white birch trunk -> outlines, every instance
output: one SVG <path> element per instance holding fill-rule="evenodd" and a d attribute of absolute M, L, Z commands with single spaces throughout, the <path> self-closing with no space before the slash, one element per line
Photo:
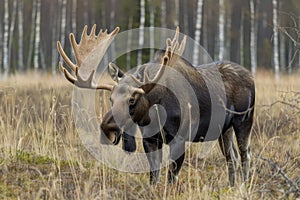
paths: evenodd
<path fill-rule="evenodd" d="M 155 24 L 154 26 L 155 15 L 155 11 L 151 2 L 153 1 L 149 0 L 148 1 L 149 8 L 150 18 L 150 26 L 149 31 L 150 47 L 151 47 L 150 50 L 150 59 L 153 59 L 154 55 L 154 28 Z"/>
<path fill-rule="evenodd" d="M 225 9 L 224 0 L 219 0 L 219 54 L 218 58 L 219 60 L 223 60 L 224 58 L 224 53 L 225 47 L 224 49 L 225 43 L 225 19 L 224 21 L 225 15 Z"/>
<path fill-rule="evenodd" d="M 31 26 L 30 33 L 29 46 L 27 60 L 27 67 L 31 67 L 32 61 L 33 49 L 35 33 L 35 28 L 36 22 L 35 24 L 36 12 L 37 4 L 37 0 L 33 0 L 31 20 Z"/>
<path fill-rule="evenodd" d="M 143 47 L 144 39 L 144 34 L 145 18 L 145 0 L 141 0 L 140 3 L 140 18 L 139 35 L 139 42 L 138 40 L 139 47 L 137 59 L 137 64 L 138 66 L 142 64 L 142 50 L 141 48 Z"/>
<path fill-rule="evenodd" d="M 179 0 L 175 0 L 175 12 L 174 21 L 174 25 L 175 27 L 179 25 Z"/>
<path fill-rule="evenodd" d="M 240 33 L 240 65 L 244 66 L 244 12 L 242 9 L 241 14 L 241 18 Z"/>
<path fill-rule="evenodd" d="M 6 79 L 8 75 L 9 69 L 8 55 L 8 51 L 9 33 L 9 11 L 8 0 L 4 0 L 4 30 L 3 47 L 3 63 L 4 77 L 2 78 Z"/>
<path fill-rule="evenodd" d="M 41 10 L 41 0 L 37 0 L 36 5 L 36 10 L 35 31 L 35 35 L 34 52 L 34 68 L 36 71 L 39 67 L 39 63 L 40 47 L 40 28 Z"/>
<path fill-rule="evenodd" d="M 126 53 L 127 51 L 126 58 L 126 67 L 127 71 L 129 71 L 131 67 L 131 55 L 130 51 L 131 53 L 132 37 L 132 33 L 131 29 L 132 29 L 133 18 L 134 17 L 130 16 L 128 26 L 128 31 L 129 29 L 128 34 L 127 46 Z"/>
<path fill-rule="evenodd" d="M 250 8 L 251 22 L 250 39 L 250 52 L 251 66 L 251 70 L 253 74 L 256 74 L 257 62 L 257 49 L 256 26 L 255 11 L 254 0 L 250 0 Z"/>
<path fill-rule="evenodd" d="M 274 65 L 275 77 L 277 81 L 279 78 L 279 60 L 278 43 L 278 14 L 277 7 L 278 3 L 277 0 L 272 0 L 273 8 L 273 32 L 274 36 L 273 51 Z"/>
<path fill-rule="evenodd" d="M 194 48 L 193 55 L 193 64 L 194 66 L 198 66 L 199 64 L 199 59 L 200 43 L 200 39 L 202 27 L 202 14 L 203 4 L 203 0 L 198 0 L 197 9 L 196 25 L 195 34 L 195 42 L 196 44 Z"/>
<path fill-rule="evenodd" d="M 21 72 L 22 71 L 24 70 L 23 53 L 23 0 L 18 0 L 18 68 Z"/>

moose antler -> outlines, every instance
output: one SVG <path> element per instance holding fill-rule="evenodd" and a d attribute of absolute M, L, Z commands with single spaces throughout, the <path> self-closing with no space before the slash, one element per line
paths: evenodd
<path fill-rule="evenodd" d="M 176 30 L 175 35 L 172 41 L 171 40 L 169 37 L 166 41 L 166 45 L 167 45 L 164 57 L 167 56 L 168 58 L 168 63 L 165 64 L 169 64 L 173 61 L 174 61 L 176 56 L 182 56 L 183 52 L 185 48 L 186 42 L 186 36 L 184 36 L 180 45 L 179 44 L 179 40 L 178 42 L 179 36 L 179 27 L 177 26 Z"/>
<path fill-rule="evenodd" d="M 166 41 L 166 45 L 167 45 L 165 53 L 161 60 L 160 67 L 159 71 L 157 72 L 154 78 L 150 80 L 150 79 L 147 73 L 144 72 L 144 76 L 143 81 L 138 80 L 135 76 L 131 75 L 131 78 L 140 86 L 148 84 L 155 83 L 160 79 L 164 72 L 167 65 L 171 66 L 170 65 L 175 61 L 176 61 L 177 57 L 182 55 L 185 48 L 186 42 L 186 36 L 184 36 L 179 46 L 179 44 L 178 38 L 179 40 L 179 27 L 177 26 L 174 38 L 172 41 L 169 37 Z"/>
<path fill-rule="evenodd" d="M 115 36 L 119 31 L 119 27 L 117 27 L 109 34 L 107 34 L 107 30 L 103 31 L 102 32 L 102 28 L 96 36 L 96 25 L 93 26 L 89 35 L 87 33 L 87 26 L 84 27 L 81 37 L 80 43 L 78 45 L 72 32 L 70 35 L 70 41 L 76 60 L 76 65 L 71 61 L 64 51 L 59 41 L 57 42 L 57 46 L 58 50 L 64 61 L 75 73 L 76 78 L 69 73 L 63 66 L 62 62 L 59 63 L 59 68 L 64 74 L 66 79 L 76 86 L 81 88 L 98 89 L 112 90 L 113 86 L 105 84 L 97 85 L 93 85 L 93 79 L 95 71 L 98 65 L 102 59 L 107 49 Z"/>

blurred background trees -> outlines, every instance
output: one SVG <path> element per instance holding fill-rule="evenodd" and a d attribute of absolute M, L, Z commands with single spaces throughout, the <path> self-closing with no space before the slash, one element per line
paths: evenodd
<path fill-rule="evenodd" d="M 134 28 L 141 28 L 139 41 L 127 41 L 127 47 L 133 42 L 143 43 L 143 27 L 155 26 L 173 29 L 179 24 L 181 32 L 193 38 L 203 46 L 214 60 L 230 60 L 241 64 L 250 69 L 255 73 L 257 68 L 272 69 L 276 72 L 292 73 L 300 70 L 300 0 L 188 0 L 184 1 L 174 0 L 87 0 L 83 1 L 71 0 L 0 0 L 0 75 L 4 77 L 11 73 L 27 71 L 31 69 L 50 72 L 56 75 L 59 56 L 56 49 L 56 41 L 61 41 L 63 46 L 70 52 L 70 46 L 67 40 L 70 31 L 79 36 L 85 24 L 92 26 L 95 22 L 99 27 L 111 30 L 118 25 L 122 31 Z M 132 52 L 124 57 L 122 66 L 128 69 L 139 63 L 148 61 L 153 51 L 146 51 Z M 198 49 L 193 49 L 193 61 L 195 65 L 199 63 L 197 56 Z"/>

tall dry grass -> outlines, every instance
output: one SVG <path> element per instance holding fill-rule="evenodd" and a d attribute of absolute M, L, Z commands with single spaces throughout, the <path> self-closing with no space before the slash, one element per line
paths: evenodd
<path fill-rule="evenodd" d="M 283 76 L 277 83 L 271 74 L 266 72 L 258 72 L 256 79 L 256 100 L 255 121 L 253 129 L 251 143 L 252 151 L 251 178 L 247 185 L 241 184 L 240 179 L 234 188 L 230 188 L 228 184 L 226 163 L 217 145 L 207 157 L 203 158 L 198 157 L 199 144 L 194 144 L 187 152 L 186 159 L 181 171 L 179 184 L 175 186 L 168 186 L 165 182 L 166 169 L 162 169 L 161 183 L 156 186 L 148 186 L 148 174 L 137 174 L 123 173 L 109 168 L 97 161 L 90 155 L 82 144 L 73 122 L 71 107 L 72 87 L 61 78 L 55 78 L 45 75 L 32 75 L 11 77 L 8 81 L 0 84 L 0 198 L 9 199 L 132 199 L 274 199 L 282 198 L 293 199 L 300 197 L 300 136 L 300 85 L 299 76 Z M 100 91 L 95 99 L 100 102 L 103 95 Z M 99 104 L 99 119 L 104 111 Z"/>

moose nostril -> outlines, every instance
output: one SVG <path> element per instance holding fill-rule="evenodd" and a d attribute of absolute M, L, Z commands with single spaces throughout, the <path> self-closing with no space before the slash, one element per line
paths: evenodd
<path fill-rule="evenodd" d="M 134 113 L 134 107 L 133 106 L 129 106 L 129 114 L 131 117 Z"/>
<path fill-rule="evenodd" d="M 130 117 L 131 116 L 135 113 L 131 110 L 129 112 Z"/>

